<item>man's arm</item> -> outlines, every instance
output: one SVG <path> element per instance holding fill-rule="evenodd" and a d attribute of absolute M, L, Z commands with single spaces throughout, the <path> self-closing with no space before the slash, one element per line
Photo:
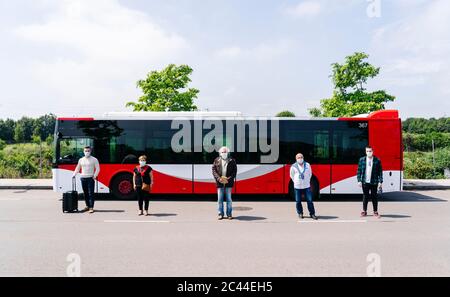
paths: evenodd
<path fill-rule="evenodd" d="M 237 171 L 237 167 L 236 162 L 234 159 L 230 164 L 227 165 L 232 165 L 231 172 L 230 171 L 230 176 L 227 177 L 227 180 L 232 180 L 236 178 Z"/>
<path fill-rule="evenodd" d="M 212 172 L 213 176 L 215 179 L 215 180 L 219 182 L 221 177 L 219 175 L 217 171 L 217 169 L 215 165 L 216 165 L 214 160 L 212 167 Z"/>
<path fill-rule="evenodd" d="M 361 158 L 358 163 L 357 176 L 358 183 L 361 183 L 362 181 L 362 163 Z"/>
<path fill-rule="evenodd" d="M 381 160 L 379 160 L 379 184 L 381 185 L 383 182 L 383 172 Z"/>
<path fill-rule="evenodd" d="M 96 158 L 95 163 L 95 168 L 94 179 L 98 179 L 97 178 L 100 172 L 100 167 L 99 162 Z"/>
<path fill-rule="evenodd" d="M 73 177 L 74 177 L 80 172 L 81 164 L 80 165 L 81 159 L 79 159 L 76 167 L 73 173 Z"/>

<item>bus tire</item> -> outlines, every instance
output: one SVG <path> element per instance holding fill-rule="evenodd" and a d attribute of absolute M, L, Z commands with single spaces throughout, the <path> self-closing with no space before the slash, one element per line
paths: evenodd
<path fill-rule="evenodd" d="M 122 200 L 130 200 L 135 199 L 136 194 L 133 188 L 133 178 L 132 174 L 128 173 L 119 173 L 111 180 L 110 189 L 112 195 L 115 199 Z"/>
<path fill-rule="evenodd" d="M 314 176 L 312 176 L 311 181 L 311 189 L 313 201 L 320 199 L 320 189 L 318 179 Z M 295 196 L 293 183 L 294 182 L 290 181 L 289 186 L 289 195 L 288 193 L 289 198 L 291 201 L 295 201 Z"/>

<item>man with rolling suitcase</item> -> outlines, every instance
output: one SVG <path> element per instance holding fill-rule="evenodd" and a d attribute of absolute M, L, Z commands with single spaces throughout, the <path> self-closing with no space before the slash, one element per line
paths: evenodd
<path fill-rule="evenodd" d="M 94 193 L 95 183 L 100 170 L 99 162 L 95 157 L 91 156 L 91 149 L 88 145 L 84 149 L 84 154 L 85 156 L 78 161 L 78 164 L 73 174 L 73 178 L 79 173 L 81 168 L 81 182 L 85 199 L 86 206 L 84 211 L 89 211 L 89 213 L 94 213 L 94 206 L 95 200 Z"/>

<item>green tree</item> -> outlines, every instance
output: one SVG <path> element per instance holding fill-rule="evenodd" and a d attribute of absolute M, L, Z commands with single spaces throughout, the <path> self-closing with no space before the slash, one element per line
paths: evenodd
<path fill-rule="evenodd" d="M 294 117 L 296 116 L 295 113 L 285 110 L 287 111 L 278 112 L 280 113 L 276 114 L 276 117 Z"/>
<path fill-rule="evenodd" d="M 191 82 L 190 75 L 194 72 L 192 68 L 186 65 L 177 66 L 173 64 L 171 64 L 161 71 L 152 71 L 148 74 L 146 79 L 137 81 L 137 86 L 142 90 L 143 94 L 138 100 L 137 102 L 128 102 L 125 107 L 132 107 L 136 111 L 192 111 L 197 109 L 193 102 L 200 91 L 194 88 L 188 88 L 188 84 Z"/>
<path fill-rule="evenodd" d="M 40 117 L 35 120 L 33 131 L 33 135 L 40 136 L 41 139 L 45 139 L 49 136 L 54 134 L 55 127 L 56 121 L 56 116 L 52 114 L 47 114 L 45 115 Z"/>
<path fill-rule="evenodd" d="M 6 119 L 8 120 L 0 120 L 0 139 L 2 139 L 8 143 L 12 143 L 14 141 L 15 121 L 11 119 Z"/>
<path fill-rule="evenodd" d="M 14 133 L 14 140 L 16 143 L 20 143 L 32 141 L 31 140 L 34 130 L 35 124 L 35 120 L 31 118 L 26 117 L 22 117 L 21 119 L 17 121 L 15 126 Z"/>
<path fill-rule="evenodd" d="M 365 87 L 369 79 L 376 77 L 381 70 L 367 62 L 369 56 L 364 53 L 356 52 L 355 54 L 346 57 L 344 64 L 336 63 L 332 64 L 332 78 L 334 85 L 333 97 L 321 100 L 321 104 L 320 108 L 313 108 L 309 110 L 311 115 L 317 117 L 330 117 L 351 116 L 368 113 L 379 110 L 385 109 L 385 103 L 396 100 L 394 96 L 387 94 L 385 90 L 380 90 L 368 93 Z"/>

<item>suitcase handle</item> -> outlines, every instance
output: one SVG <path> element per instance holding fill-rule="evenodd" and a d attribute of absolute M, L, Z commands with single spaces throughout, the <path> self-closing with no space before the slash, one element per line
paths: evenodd
<path fill-rule="evenodd" d="M 72 177 L 72 191 L 76 191 L 76 177 L 74 177 L 76 176 Z"/>

